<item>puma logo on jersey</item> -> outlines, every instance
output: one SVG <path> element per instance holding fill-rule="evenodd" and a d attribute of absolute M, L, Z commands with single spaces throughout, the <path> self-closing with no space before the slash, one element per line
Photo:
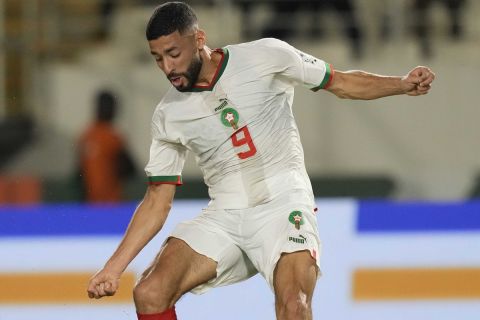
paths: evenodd
<path fill-rule="evenodd" d="M 226 99 L 222 99 L 223 101 L 219 106 L 214 109 L 214 112 L 216 112 L 223 109 L 227 104 L 228 106 L 228 103 Z"/>

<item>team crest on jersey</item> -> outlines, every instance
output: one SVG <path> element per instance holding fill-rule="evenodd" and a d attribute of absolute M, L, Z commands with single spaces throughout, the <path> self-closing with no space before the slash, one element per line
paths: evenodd
<path fill-rule="evenodd" d="M 299 230 L 301 225 L 305 224 L 304 223 L 303 217 L 301 211 L 292 211 L 289 216 L 289 221 L 293 224 L 294 224 L 296 229 Z"/>
<path fill-rule="evenodd" d="M 237 111 L 235 109 L 231 108 L 227 108 L 222 111 L 221 116 L 221 120 L 224 125 L 228 127 L 232 127 L 235 130 L 239 129 L 237 125 L 239 120 L 239 115 Z"/>

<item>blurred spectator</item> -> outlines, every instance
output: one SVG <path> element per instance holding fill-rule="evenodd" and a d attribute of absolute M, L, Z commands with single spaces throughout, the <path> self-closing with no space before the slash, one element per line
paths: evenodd
<path fill-rule="evenodd" d="M 468 198 L 474 199 L 472 198 L 478 199 L 476 198 L 480 199 L 480 174 L 478 174 L 475 178 L 473 185 L 468 195 Z"/>
<path fill-rule="evenodd" d="M 343 26 L 345 36 L 349 39 L 353 56 L 357 58 L 361 57 L 362 51 L 362 32 L 355 13 L 355 8 L 351 0 L 315 0 L 293 1 L 281 0 L 283 1 L 272 1 L 271 4 L 273 12 L 273 17 L 263 29 L 261 37 L 273 37 L 284 40 L 287 40 L 298 35 L 298 28 L 300 24 L 296 12 L 303 11 L 305 15 L 309 15 L 313 18 L 307 33 L 308 38 L 316 39 L 320 37 L 323 33 L 321 21 L 318 16 L 329 10 L 333 10 L 340 16 L 340 20 Z"/>
<path fill-rule="evenodd" d="M 465 7 L 466 1 L 464 0 L 414 0 L 413 4 L 414 14 L 414 32 L 420 43 L 421 49 L 424 56 L 429 57 L 433 55 L 430 38 L 431 38 L 431 22 L 429 12 L 434 1 L 437 1 L 445 5 L 448 11 L 450 20 L 449 33 L 450 37 L 455 40 L 459 39 L 463 34 L 463 28 L 461 20 L 461 12 Z"/>
<path fill-rule="evenodd" d="M 278 39 L 287 40 L 292 37 L 296 36 L 298 23 L 297 19 L 296 14 L 304 5 L 311 1 L 291 1 L 286 0 L 282 1 L 272 1 L 270 5 L 271 5 L 273 13 L 272 17 L 264 27 L 262 31 L 261 37 L 273 37 Z"/>
<path fill-rule="evenodd" d="M 355 58 L 361 58 L 363 51 L 363 44 L 362 42 L 363 38 L 361 28 L 355 10 L 354 1 L 348 0 L 311 0 L 310 4 L 315 15 L 329 9 L 332 9 L 337 12 L 343 25 L 344 34 L 349 39 L 352 53 Z M 316 26 L 317 29 L 312 29 L 314 35 L 319 30 Z M 313 25 L 317 26 L 317 24 Z"/>
<path fill-rule="evenodd" d="M 117 105 L 114 95 L 108 91 L 102 91 L 97 95 L 96 102 L 96 119 L 81 136 L 79 143 L 80 169 L 86 200 L 90 202 L 117 202 L 122 200 L 122 184 L 126 178 L 134 175 L 135 171 L 135 167 L 131 158 L 127 150 L 123 139 L 114 127 L 113 122 L 116 113 Z"/>
<path fill-rule="evenodd" d="M 102 0 L 99 4 L 99 12 L 101 20 L 101 27 L 99 31 L 98 38 L 104 40 L 110 35 L 112 22 L 116 7 L 116 2 L 113 0 Z"/>

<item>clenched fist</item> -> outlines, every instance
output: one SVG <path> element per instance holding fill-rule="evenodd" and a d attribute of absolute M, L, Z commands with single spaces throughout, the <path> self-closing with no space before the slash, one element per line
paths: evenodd
<path fill-rule="evenodd" d="M 411 70 L 407 75 L 402 78 L 402 83 L 404 87 L 405 93 L 408 95 L 415 96 L 427 94 L 431 87 L 431 84 L 435 78 L 435 75 L 430 68 L 423 66 L 418 66 Z"/>
<path fill-rule="evenodd" d="M 119 281 L 121 274 L 111 272 L 105 269 L 99 271 L 90 279 L 87 290 L 89 298 L 99 299 L 104 296 L 113 296 L 117 290 L 119 286 Z"/>

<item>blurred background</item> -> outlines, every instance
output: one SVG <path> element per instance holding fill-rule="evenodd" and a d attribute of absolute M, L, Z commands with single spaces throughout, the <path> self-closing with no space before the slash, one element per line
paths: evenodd
<path fill-rule="evenodd" d="M 297 89 L 294 110 L 302 136 L 307 166 L 317 196 L 343 196 L 405 199 L 456 200 L 474 197 L 479 194 L 480 156 L 477 148 L 480 137 L 477 120 L 480 116 L 476 101 L 476 75 L 480 69 L 480 5 L 477 1 L 457 0 L 368 0 L 256 1 L 199 0 L 191 1 L 207 34 L 209 46 L 214 47 L 271 36 L 287 40 L 295 46 L 330 63 L 338 70 L 359 69 L 382 74 L 403 75 L 416 65 L 429 65 L 438 76 L 430 94 L 421 98 L 393 97 L 372 101 L 344 101 L 324 92 L 314 94 L 303 88 Z M 21 195 L 1 196 L 0 202 L 41 202 L 76 201 L 84 199 L 79 186 L 79 139 L 94 120 L 99 92 L 107 91 L 113 95 L 119 108 L 114 123 L 137 169 L 128 176 L 122 198 L 139 200 L 145 191 L 143 169 L 148 159 L 151 114 L 169 85 L 149 54 L 144 35 L 145 24 L 158 1 L 98 0 L 1 0 L 0 41 L 2 47 L 0 61 L 0 155 L 1 185 L 22 189 Z M 179 192 L 178 197 L 203 197 L 207 195 L 200 173 L 191 157 L 184 170 L 185 185 Z"/>
<path fill-rule="evenodd" d="M 480 138 L 477 78 L 480 68 L 480 1 L 466 0 L 194 0 L 186 2 L 194 7 L 211 48 L 273 36 L 326 61 L 339 70 L 359 69 L 381 74 L 403 75 L 416 65 L 428 65 L 437 75 L 430 94 L 419 97 L 399 96 L 370 101 L 343 101 L 326 92 L 313 93 L 303 87 L 296 90 L 294 111 L 301 134 L 306 163 L 318 201 L 320 230 L 326 245 L 324 258 L 327 265 L 316 301 L 331 319 L 393 319 L 400 307 L 413 319 L 478 319 L 480 308 L 480 276 L 480 208 L 476 199 L 480 194 Z M 43 314 L 45 319 L 62 319 L 67 311 L 82 319 L 101 311 L 103 319 L 128 319 L 134 317 L 126 290 L 123 307 L 86 308 L 84 298 L 60 299 L 64 294 L 41 297 L 54 279 L 82 287 L 90 272 L 101 266 L 118 242 L 136 203 L 142 198 L 147 186 L 143 170 L 149 155 L 151 115 L 169 85 L 151 57 L 143 32 L 154 7 L 163 1 L 135 0 L 0 0 L 0 290 L 30 283 L 33 298 L 0 294 L 0 319 L 30 319 L 32 314 Z M 184 185 L 176 190 L 180 212 L 170 223 L 195 215 L 206 203 L 207 191 L 194 159 L 190 154 L 183 173 Z M 434 283 L 446 278 L 464 287 L 441 287 L 452 295 L 443 296 L 434 290 L 404 295 L 376 289 L 373 299 L 367 288 L 383 282 L 382 273 L 369 274 L 372 268 L 380 268 L 399 283 L 413 274 L 419 277 L 419 283 Z M 272 301 L 262 302 L 269 294 L 260 278 L 258 287 L 245 287 L 242 292 L 261 292 L 251 297 L 251 309 L 238 307 L 238 319 L 248 318 L 243 312 L 251 312 L 250 319 L 273 319 L 273 313 L 258 316 L 262 309 L 272 311 Z M 132 265 L 129 286 L 162 242 L 156 242 L 147 255 Z M 389 274 L 391 267 L 410 268 L 406 274 Z M 72 286 L 50 290 L 60 293 L 71 290 Z M 18 303 L 31 313 L 18 312 Z M 204 319 L 193 306 L 195 318 Z M 377 305 L 387 295 L 389 303 Z M 424 268 L 434 272 L 422 277 Z M 380 249 L 378 243 L 389 244 Z M 168 228 L 158 237 L 166 236 Z"/>

